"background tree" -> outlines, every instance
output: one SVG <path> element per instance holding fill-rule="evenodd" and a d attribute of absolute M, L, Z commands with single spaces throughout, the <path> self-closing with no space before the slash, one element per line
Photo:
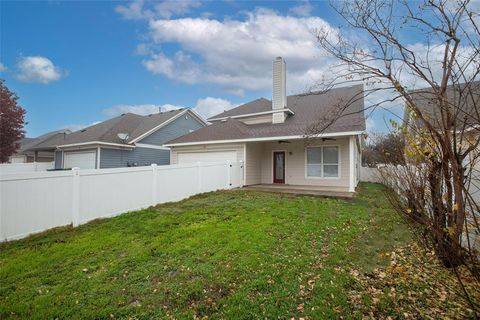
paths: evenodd
<path fill-rule="evenodd" d="M 370 136 L 370 141 L 364 148 L 362 154 L 362 165 L 372 167 L 374 167 L 379 164 L 405 165 L 404 149 L 405 145 L 403 135 L 394 132 L 386 134 L 378 134 Z"/>
<path fill-rule="evenodd" d="M 339 63 L 332 67 L 331 78 L 325 79 L 319 84 L 321 91 L 327 91 L 338 85 L 362 81 L 366 91 L 335 106 L 336 112 L 332 112 L 332 119 L 349 113 L 349 106 L 357 100 L 365 98 L 368 103 L 364 112 L 377 108 L 387 108 L 395 103 L 405 105 L 410 125 L 405 126 L 394 124 L 394 130 L 405 137 L 409 165 L 385 171 L 384 181 L 389 187 L 389 198 L 397 210 L 411 221 L 427 246 L 434 250 L 440 260 L 456 272 L 459 265 L 466 265 L 480 284 L 480 269 L 477 246 L 471 241 L 473 232 L 480 233 L 480 208 L 470 185 L 478 178 L 474 175 L 478 166 L 480 135 L 480 62 L 480 50 L 479 11 L 475 4 L 467 0 L 427 0 L 421 1 L 353 0 L 346 2 L 335 2 L 332 7 L 343 18 L 344 24 L 337 29 L 325 28 L 318 30 L 317 37 L 320 46 Z M 318 126 L 317 130 L 306 133 L 312 136 L 320 133 L 326 126 Z M 472 308 L 478 312 L 479 304 L 469 300 Z M 319 123 L 329 123 L 320 118 Z M 464 289 L 464 297 L 470 298 Z"/>
<path fill-rule="evenodd" d="M 16 152 L 20 146 L 19 145 L 18 141 L 25 136 L 24 125 L 25 110 L 18 103 L 18 96 L 7 88 L 3 80 L 0 79 L 0 163 L 7 162 L 10 156 Z"/>

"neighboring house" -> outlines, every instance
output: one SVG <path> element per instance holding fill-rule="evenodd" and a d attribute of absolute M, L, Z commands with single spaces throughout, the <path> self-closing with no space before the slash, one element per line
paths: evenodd
<path fill-rule="evenodd" d="M 456 122 L 455 130 L 457 130 L 458 143 L 464 144 L 469 141 L 474 142 L 480 140 L 480 132 L 479 128 L 480 122 L 480 81 L 475 81 L 467 84 L 451 85 L 446 88 L 446 92 L 448 99 L 448 105 Z M 416 106 L 434 127 L 442 131 L 444 127 L 442 123 L 441 111 L 436 102 L 438 96 L 433 93 L 432 87 L 410 91 L 409 93 Z M 476 201 L 480 204 L 480 145 L 464 160 L 464 165 L 472 170 L 472 180 L 469 186 L 469 191 Z M 404 124 L 408 129 L 417 131 L 423 129 L 423 123 L 418 119 L 410 119 L 410 115 L 407 108 L 405 108 L 404 120 Z M 463 134 L 459 133 L 463 130 Z"/>
<path fill-rule="evenodd" d="M 363 110 L 363 85 L 334 89 L 324 93 L 286 96 L 286 78 L 285 61 L 278 57 L 273 64 L 273 102 L 263 98 L 255 100 L 210 118 L 211 125 L 168 142 L 166 146 L 171 147 L 171 164 L 177 164 L 208 161 L 244 161 L 244 185 L 267 184 L 284 184 L 304 186 L 321 186 L 330 189 L 353 193 L 359 180 L 361 141 L 365 128 L 365 120 Z M 342 115 L 321 133 L 312 138 L 309 134 L 309 128 L 328 116 L 341 102 L 360 96 Z"/>
<path fill-rule="evenodd" d="M 19 141 L 20 147 L 16 153 L 9 158 L 9 163 L 17 163 L 40 162 L 50 162 L 54 161 L 54 153 L 52 150 L 44 151 L 34 151 L 33 148 L 37 145 L 44 143 L 48 143 L 48 141 L 54 140 L 60 137 L 64 137 L 62 135 L 71 133 L 71 131 L 67 129 L 59 130 L 47 133 L 35 138 L 24 138 Z"/>
<path fill-rule="evenodd" d="M 128 113 L 119 116 L 72 133 L 63 135 L 36 145 L 29 149 L 29 151 L 42 152 L 54 152 L 55 169 L 66 169 L 76 167 L 83 169 L 108 168 L 151 165 L 152 164 L 165 165 L 170 163 L 170 149 L 163 146 L 165 142 L 203 127 L 208 124 L 191 109 L 186 108 L 144 116 Z"/>

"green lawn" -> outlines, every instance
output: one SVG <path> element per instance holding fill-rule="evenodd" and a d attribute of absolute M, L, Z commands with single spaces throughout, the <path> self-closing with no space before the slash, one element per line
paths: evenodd
<path fill-rule="evenodd" d="M 74 319 L 117 318 L 187 318 L 202 317 L 235 319 L 268 318 L 305 318 L 361 317 L 360 311 L 351 309 L 351 290 L 359 285 L 351 274 L 352 268 L 366 274 L 387 265 L 390 261 L 382 254 L 411 242 L 409 231 L 394 213 L 383 196 L 381 185 L 360 184 L 358 195 L 351 201 L 310 197 L 302 197 L 237 190 L 203 194 L 180 202 L 166 204 L 110 219 L 93 222 L 75 229 L 63 228 L 18 241 L 0 245 L 0 318 Z M 362 298 L 369 305 L 368 294 Z"/>

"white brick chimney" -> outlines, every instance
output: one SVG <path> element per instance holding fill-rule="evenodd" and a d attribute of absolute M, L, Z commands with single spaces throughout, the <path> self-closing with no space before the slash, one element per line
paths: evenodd
<path fill-rule="evenodd" d="M 284 109 L 287 107 L 286 86 L 286 65 L 285 60 L 281 57 L 277 57 L 273 63 L 273 79 L 272 102 L 272 109 L 275 110 Z M 284 111 L 279 112 L 273 112 L 272 123 L 284 123 L 286 115 Z"/>

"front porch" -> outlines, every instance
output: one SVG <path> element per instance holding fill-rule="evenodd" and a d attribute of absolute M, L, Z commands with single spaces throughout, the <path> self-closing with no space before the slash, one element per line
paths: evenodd
<path fill-rule="evenodd" d="M 308 141 L 302 139 L 290 140 L 282 140 L 263 142 L 249 142 L 245 144 L 245 185 L 257 189 L 268 191 L 338 197 L 351 198 L 357 184 L 357 166 L 360 159 L 354 137 L 332 137 L 328 139 L 319 139 Z"/>
<path fill-rule="evenodd" d="M 353 198 L 354 192 L 349 192 L 347 188 L 343 187 L 327 186 L 298 185 L 279 184 L 259 184 L 255 185 L 252 185 L 244 187 L 249 190 L 253 190 L 267 192 L 283 193 L 297 195 L 306 195 L 323 197 L 327 197 L 349 199 Z"/>

